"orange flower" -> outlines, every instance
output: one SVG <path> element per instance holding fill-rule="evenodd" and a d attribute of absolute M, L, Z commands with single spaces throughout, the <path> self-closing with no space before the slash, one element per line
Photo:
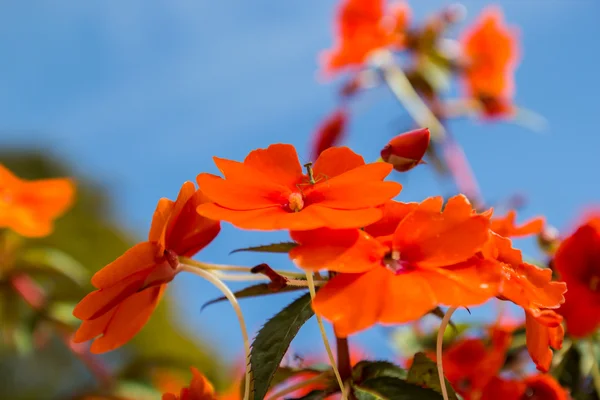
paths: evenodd
<path fill-rule="evenodd" d="M 196 212 L 197 206 L 208 201 L 202 192 L 195 189 L 193 182 L 185 182 L 175 202 L 164 198 L 160 200 L 154 213 L 148 241 L 137 244 L 92 276 L 92 285 L 99 289 L 84 297 L 73 311 L 74 317 L 84 320 L 72 339 L 75 343 L 83 342 L 98 337 L 91 346 L 91 351 L 97 353 L 107 352 L 121 346 L 131 339 L 146 323 L 162 295 L 167 283 L 173 279 L 177 272 L 178 256 L 190 257 L 202 249 L 214 239 L 220 230 L 220 222 L 200 217 Z"/>
<path fill-rule="evenodd" d="M 489 238 L 489 216 L 476 215 L 467 199 L 460 194 L 448 200 L 443 212 L 441 210 L 443 201 L 441 197 L 430 198 L 419 204 L 390 202 L 386 203 L 382 220 L 362 230 L 338 230 L 322 229 L 309 232 L 292 232 L 292 238 L 299 243 L 289 254 L 296 264 L 308 270 L 328 269 L 339 273 L 320 289 L 313 303 L 313 310 L 333 323 L 338 336 L 343 337 L 367 328 L 377 323 L 394 324 L 416 320 L 440 304 L 454 307 L 479 305 L 497 294 L 498 267 L 493 263 L 476 256 Z"/>
<path fill-rule="evenodd" d="M 522 237 L 541 233 L 544 229 L 545 219 L 544 217 L 536 217 L 526 222 L 519 226 L 516 225 L 516 210 L 510 210 L 506 216 L 493 218 L 491 221 L 491 230 L 497 234 L 504 237 Z"/>
<path fill-rule="evenodd" d="M 429 146 L 430 138 L 430 133 L 428 128 L 423 128 L 401 134 L 392 139 L 381 151 L 381 157 L 384 161 L 393 165 L 395 170 L 401 172 L 405 172 L 415 167 L 420 164 L 424 164 L 423 158 Z"/>
<path fill-rule="evenodd" d="M 62 215 L 73 204 L 75 189 L 73 182 L 69 179 L 63 178 L 27 181 L 19 178 L 0 163 L 0 228 L 5 227 L 10 228 L 22 236 L 31 237 L 42 237 L 50 234 L 53 229 L 53 220 Z"/>
<path fill-rule="evenodd" d="M 539 374 L 527 377 L 521 381 L 515 380 L 509 380 L 498 377 L 493 378 L 491 382 L 486 387 L 480 400 L 566 400 L 570 398 L 567 392 L 551 375 Z"/>
<path fill-rule="evenodd" d="M 191 369 L 193 376 L 189 387 L 181 389 L 179 397 L 178 395 L 170 393 L 164 393 L 161 400 L 216 400 L 217 398 L 212 384 L 208 381 L 204 375 L 199 372 L 195 367 L 191 367 Z"/>
<path fill-rule="evenodd" d="M 521 252 L 513 248 L 510 240 L 493 233 L 484 250 L 485 258 L 496 260 L 501 268 L 503 277 L 499 298 L 509 300 L 523 308 L 526 313 L 528 334 L 527 335 L 529 352 L 538 369 L 544 371 L 549 370 L 552 354 L 548 346 L 558 349 L 562 346 L 562 331 L 560 327 L 560 317 L 548 309 L 557 309 L 564 301 L 563 295 L 566 291 L 566 284 L 562 282 L 553 282 L 551 269 L 543 269 L 531 264 L 523 262 Z"/>
<path fill-rule="evenodd" d="M 295 230 L 309 230 L 323 227 L 338 228 L 356 228 L 370 224 L 381 218 L 382 212 L 377 207 L 398 194 L 402 186 L 394 182 L 383 182 L 384 178 L 391 172 L 392 166 L 382 163 L 365 164 L 363 158 L 345 147 L 330 148 L 324 151 L 315 162 L 306 164 L 307 174 L 303 174 L 294 146 L 286 144 L 275 144 L 267 148 L 252 151 L 243 162 L 213 158 L 226 179 L 206 173 L 198 175 L 197 180 L 202 190 L 215 202 L 198 206 L 198 212 L 208 218 L 227 221 L 240 228 L 264 230 L 290 229 Z"/>
<path fill-rule="evenodd" d="M 560 276 L 567 284 L 569 289 L 565 296 L 566 300 L 558 312 L 565 317 L 567 330 L 574 337 L 584 337 L 594 332 L 600 324 L 600 214 L 591 214 L 588 218 L 573 234 L 562 241 L 556 253 L 553 263 L 555 269 Z"/>
<path fill-rule="evenodd" d="M 384 0 L 343 0 L 337 18 L 337 43 L 333 49 L 324 52 L 321 57 L 326 72 L 334 72 L 349 67 L 362 66 L 372 51 L 392 45 L 400 48 L 403 44 L 403 39 L 410 15 L 410 10 L 405 3 L 398 4 L 386 13 L 384 11 Z"/>
<path fill-rule="evenodd" d="M 312 160 L 316 159 L 323 151 L 338 144 L 341 140 L 346 128 L 348 117 L 347 112 L 343 109 L 337 110 L 328 117 L 319 128 L 316 133 L 314 138 Z"/>
<path fill-rule="evenodd" d="M 479 19 L 469 31 L 465 33 L 462 42 L 464 52 L 469 61 L 469 65 L 465 72 L 466 90 L 470 97 L 481 100 L 487 112 L 487 108 L 493 116 L 507 107 L 498 108 L 499 104 L 510 103 L 514 93 L 514 72 L 518 58 L 517 35 L 514 30 L 504 25 L 502 13 L 498 7 L 489 7 L 482 14 Z M 485 107 L 489 102 L 492 107 Z"/>

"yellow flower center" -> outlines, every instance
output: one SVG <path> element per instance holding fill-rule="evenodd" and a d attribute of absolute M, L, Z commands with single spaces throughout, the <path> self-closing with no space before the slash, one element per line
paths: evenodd
<path fill-rule="evenodd" d="M 297 192 L 294 192 L 289 195 L 288 200 L 288 206 L 290 210 L 294 212 L 298 212 L 303 209 L 304 206 L 304 202 L 302 194 Z"/>

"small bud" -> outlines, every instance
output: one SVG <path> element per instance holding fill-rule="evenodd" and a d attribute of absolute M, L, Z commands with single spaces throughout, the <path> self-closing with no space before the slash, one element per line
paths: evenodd
<path fill-rule="evenodd" d="M 347 123 L 348 115 L 343 109 L 339 109 L 329 116 L 318 129 L 314 137 L 312 159 L 316 160 L 321 153 L 328 148 L 332 147 L 339 143 L 344 134 Z"/>
<path fill-rule="evenodd" d="M 395 170 L 401 172 L 405 172 L 413 168 L 419 164 L 424 164 L 423 158 L 429 146 L 430 138 L 430 133 L 428 128 L 423 128 L 401 134 L 392 139 L 381 151 L 381 157 L 384 161 L 393 165 Z"/>
<path fill-rule="evenodd" d="M 561 243 L 558 230 L 552 226 L 546 226 L 544 230 L 538 235 L 537 240 L 540 247 L 548 256 L 553 256 Z"/>

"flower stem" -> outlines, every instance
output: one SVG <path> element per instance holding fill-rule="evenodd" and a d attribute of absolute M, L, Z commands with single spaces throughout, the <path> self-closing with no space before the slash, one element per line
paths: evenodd
<path fill-rule="evenodd" d="M 217 271 L 242 272 L 251 272 L 252 268 L 250 267 L 234 266 L 215 264 L 201 262 L 187 257 L 179 257 L 179 261 L 184 264 L 205 270 Z M 305 276 L 303 273 L 299 273 L 286 271 L 281 271 L 275 270 L 278 274 L 284 276 L 294 278 L 302 278 Z"/>
<path fill-rule="evenodd" d="M 343 381 L 347 380 L 351 375 L 351 364 L 350 360 L 349 347 L 347 338 L 341 338 L 336 336 L 337 362 L 339 372 L 340 370 L 340 375 Z"/>
<path fill-rule="evenodd" d="M 268 400 L 276 400 L 284 398 L 285 395 L 292 393 L 297 390 L 313 384 L 318 383 L 325 381 L 330 378 L 331 371 L 326 371 L 314 377 L 309 379 L 303 380 L 293 385 L 289 386 L 274 394 L 270 396 Z"/>
<path fill-rule="evenodd" d="M 339 371 L 338 371 L 331 347 L 329 343 L 321 317 L 317 314 L 315 314 L 319 327 L 323 342 L 331 365 L 339 386 L 342 393 L 342 400 L 346 400 L 346 397 L 344 393 L 344 384 Z M 316 293 L 313 278 L 312 272 L 306 272 L 306 276 L 311 299 L 314 300 Z"/>
<path fill-rule="evenodd" d="M 198 270 L 209 271 L 216 277 L 223 281 L 240 281 L 244 282 L 263 281 L 270 279 L 266 276 L 261 274 L 231 274 L 221 271 L 223 270 L 201 268 L 195 265 L 191 265 L 186 263 L 180 263 L 179 266 Z M 297 279 L 286 279 L 286 286 L 308 287 L 309 285 L 307 280 Z M 317 281 L 313 281 L 313 286 L 322 286 L 328 281 L 324 280 Z"/>
<path fill-rule="evenodd" d="M 442 320 L 440 327 L 438 331 L 436 345 L 436 360 L 439 378 L 442 391 L 442 395 L 444 400 L 448 400 L 448 396 L 445 379 L 443 371 L 442 352 L 443 342 L 445 330 L 448 325 L 452 315 L 456 311 L 457 307 L 450 307 L 446 312 Z"/>
<path fill-rule="evenodd" d="M 195 274 L 207 280 L 220 290 L 230 302 L 237 316 L 239 322 L 244 344 L 246 362 L 245 379 L 244 400 L 249 400 L 250 396 L 251 375 L 250 362 L 250 342 L 244 318 L 239 304 L 235 296 L 231 290 L 217 277 L 213 273 L 209 271 L 184 264 L 180 265 L 181 270 Z"/>

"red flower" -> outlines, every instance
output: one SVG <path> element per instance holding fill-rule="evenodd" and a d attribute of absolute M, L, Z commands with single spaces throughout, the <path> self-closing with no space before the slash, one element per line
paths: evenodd
<path fill-rule="evenodd" d="M 561 243 L 555 255 L 553 264 L 556 271 L 567 284 L 569 289 L 565 296 L 566 300 L 558 312 L 564 316 L 568 333 L 575 337 L 584 337 L 594 332 L 600 324 L 600 214 L 592 214 L 575 232 Z"/>
<path fill-rule="evenodd" d="M 392 139 L 381 151 L 381 157 L 384 161 L 393 165 L 395 170 L 401 172 L 405 172 L 425 162 L 422 160 L 429 146 L 430 138 L 430 133 L 428 128 L 423 128 L 401 134 Z"/>
<path fill-rule="evenodd" d="M 161 199 L 158 204 L 152 220 L 148 241 L 137 244 L 114 261 L 103 268 L 92 277 L 92 285 L 99 289 L 85 296 L 74 309 L 73 315 L 83 321 L 72 340 L 77 343 L 83 342 L 96 338 L 91 347 L 91 351 L 97 353 L 107 352 L 123 345 L 139 332 L 146 323 L 161 298 L 167 284 L 176 276 L 179 256 L 191 257 L 210 243 L 220 231 L 220 223 L 200 216 L 196 213 L 197 206 L 208 201 L 202 192 L 195 189 L 193 182 L 185 182 L 175 202 L 165 198 Z"/>
<path fill-rule="evenodd" d="M 252 151 L 243 162 L 213 158 L 226 179 L 210 174 L 200 174 L 196 179 L 204 192 L 213 200 L 215 204 L 204 204 L 198 207 L 198 213 L 212 219 L 227 221 L 240 228 L 263 230 L 291 229 L 296 230 L 307 230 L 325 227 L 340 229 L 362 227 L 381 219 L 382 213 L 378 206 L 397 195 L 401 189 L 400 183 L 382 181 L 392 170 L 392 166 L 382 163 L 365 164 L 363 158 L 345 147 L 329 148 L 322 153 L 314 164 L 306 164 L 307 174 L 303 174 L 294 146 L 284 144 L 276 144 L 264 149 Z"/>
<path fill-rule="evenodd" d="M 316 160 L 323 151 L 340 143 L 341 140 L 345 132 L 348 116 L 347 112 L 343 109 L 337 110 L 326 119 L 316 132 L 313 145 L 313 151 L 311 159 Z"/>
<path fill-rule="evenodd" d="M 382 220 L 362 230 L 337 230 L 323 229 L 307 232 L 292 232 L 292 237 L 300 244 L 288 254 L 298 265 L 309 270 L 325 269 L 340 272 L 319 290 L 313 304 L 315 311 L 333 323 L 338 336 L 343 337 L 367 328 L 377 323 L 396 324 L 416 320 L 439 305 L 458 307 L 481 304 L 497 294 L 498 270 L 494 265 L 475 256 L 489 238 L 489 217 L 476 214 L 464 195 L 450 198 L 442 213 L 442 197 L 430 198 L 420 204 L 386 203 Z"/>
<path fill-rule="evenodd" d="M 391 45 L 402 46 L 404 33 L 410 16 L 410 9 L 403 3 L 397 5 L 386 14 L 384 10 L 384 0 L 343 0 L 337 19 L 337 43 L 333 49 L 323 53 L 322 58 L 325 70 L 330 73 L 349 67 L 362 65 L 373 51 Z"/>
<path fill-rule="evenodd" d="M 189 387 L 182 388 L 179 395 L 168 393 L 163 394 L 162 400 L 217 400 L 217 397 L 215 393 L 214 388 L 204 375 L 199 372 L 196 368 L 192 367 L 191 369 L 193 376 Z"/>
<path fill-rule="evenodd" d="M 481 400 L 566 400 L 570 398 L 566 390 L 553 378 L 549 375 L 542 374 L 538 374 L 527 377 L 521 381 L 517 380 L 509 380 L 498 377 L 493 378 L 486 387 L 481 397 Z"/>

